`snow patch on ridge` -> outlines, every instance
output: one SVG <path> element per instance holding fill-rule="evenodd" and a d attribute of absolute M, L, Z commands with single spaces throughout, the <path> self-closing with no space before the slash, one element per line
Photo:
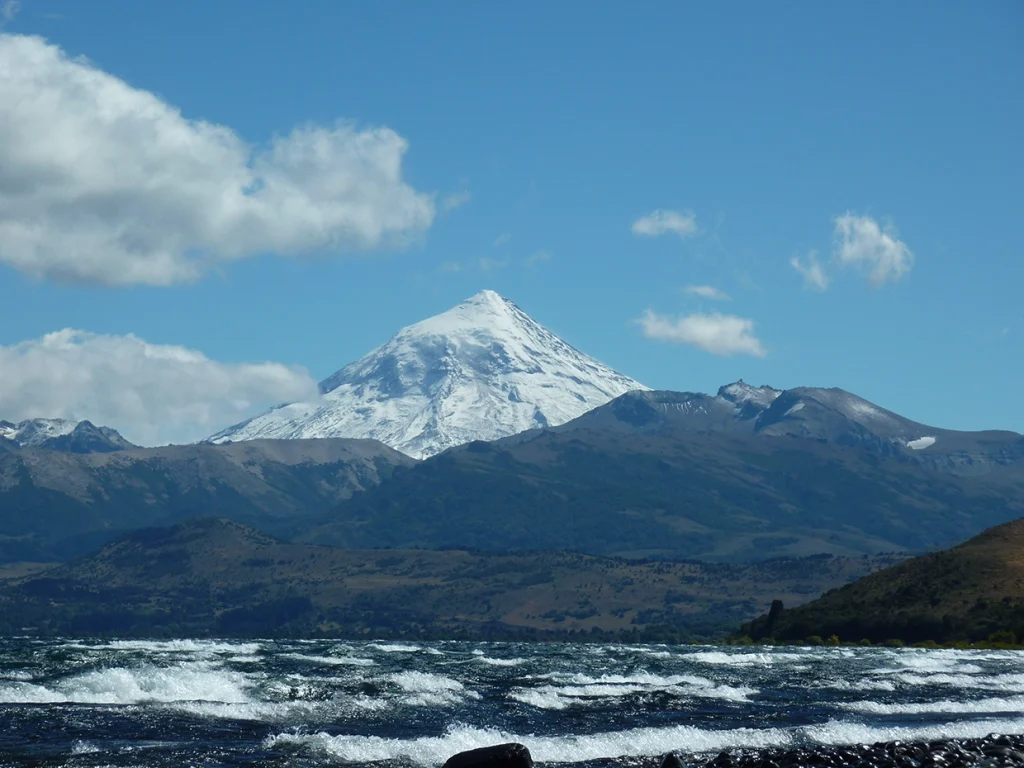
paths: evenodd
<path fill-rule="evenodd" d="M 930 447 L 936 443 L 936 438 L 932 436 L 923 436 L 923 437 L 906 442 L 907 447 L 913 450 L 921 450 Z"/>
<path fill-rule="evenodd" d="M 22 447 L 29 447 L 41 444 L 49 439 L 63 436 L 72 433 L 80 422 L 59 418 L 37 418 L 22 421 L 16 424 L 8 422 L 0 422 L 0 437 L 16 442 Z"/>

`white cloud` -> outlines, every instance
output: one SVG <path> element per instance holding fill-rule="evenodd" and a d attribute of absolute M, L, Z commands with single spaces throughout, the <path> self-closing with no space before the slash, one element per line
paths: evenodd
<path fill-rule="evenodd" d="M 220 363 L 186 347 L 151 344 L 134 336 L 100 335 L 66 328 L 37 339 L 0 347 L 0 419 L 17 420 L 38 417 L 63 417 L 117 428 L 129 440 L 141 444 L 195 441 L 279 402 L 317 399 L 317 384 L 304 370 L 275 363 Z"/>
<path fill-rule="evenodd" d="M 493 247 L 498 247 L 508 242 L 511 238 L 511 233 L 505 232 L 498 235 L 495 239 L 493 243 Z"/>
<path fill-rule="evenodd" d="M 790 262 L 791 265 L 803 278 L 805 288 L 824 292 L 829 286 L 830 280 L 819 260 L 815 251 L 810 251 L 807 257 L 807 264 L 803 263 L 798 256 L 793 256 Z"/>
<path fill-rule="evenodd" d="M 730 315 L 716 314 L 693 314 L 677 318 L 659 315 L 649 309 L 638 321 L 646 338 L 693 346 L 716 355 L 727 356 L 735 354 L 746 354 L 764 358 L 766 352 L 761 342 L 754 334 L 754 324 L 752 320 Z"/>
<path fill-rule="evenodd" d="M 452 194 L 443 198 L 441 202 L 441 208 L 446 212 L 452 211 L 468 203 L 471 199 L 471 194 L 467 191 Z"/>
<path fill-rule="evenodd" d="M 688 285 L 683 289 L 684 293 L 715 301 L 731 301 L 731 296 L 715 287 L 707 285 Z"/>
<path fill-rule="evenodd" d="M 539 250 L 530 255 L 526 260 L 526 264 L 530 267 L 539 263 L 549 261 L 552 257 L 549 251 L 543 250 Z"/>
<path fill-rule="evenodd" d="M 681 237 L 686 237 L 695 234 L 697 230 L 695 215 L 692 211 L 681 212 L 658 209 L 647 215 L 639 218 L 632 224 L 632 233 L 637 236 L 659 236 L 669 233 L 674 233 Z"/>
<path fill-rule="evenodd" d="M 854 215 L 847 213 L 835 219 L 835 241 L 834 256 L 842 266 L 857 266 L 868 274 L 869 281 L 875 288 L 889 282 L 896 282 L 911 269 L 915 257 L 907 245 L 898 239 L 895 231 L 890 225 L 883 229 L 872 217 Z"/>
<path fill-rule="evenodd" d="M 31 275 L 71 282 L 166 285 L 194 280 L 214 264 L 265 252 L 290 255 L 372 249 L 405 245 L 429 228 L 435 215 L 433 196 L 417 192 L 402 179 L 402 162 L 408 142 L 389 128 L 361 128 L 341 122 L 328 127 L 305 125 L 258 147 L 247 144 L 229 127 L 185 118 L 175 107 L 36 37 L 0 34 L 0 179 L 0 261 Z"/>
<path fill-rule="evenodd" d="M 446 261 L 441 264 L 439 268 L 442 272 L 453 273 L 459 273 L 462 269 L 462 265 L 458 262 Z"/>

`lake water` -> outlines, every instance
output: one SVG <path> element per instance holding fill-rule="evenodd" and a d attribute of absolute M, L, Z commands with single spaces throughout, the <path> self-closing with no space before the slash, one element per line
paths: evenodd
<path fill-rule="evenodd" d="M 24 639 L 0 641 L 0 765 L 75 766 L 397 765 L 436 766 L 458 751 L 506 741 L 525 742 L 538 762 L 548 764 L 657 766 L 657 758 L 669 750 L 696 756 L 725 749 L 811 744 L 834 744 L 1024 733 L 1024 652 L 889 649 L 725 648 L 705 646 L 621 646 L 458 643 L 215 641 L 61 641 Z"/>

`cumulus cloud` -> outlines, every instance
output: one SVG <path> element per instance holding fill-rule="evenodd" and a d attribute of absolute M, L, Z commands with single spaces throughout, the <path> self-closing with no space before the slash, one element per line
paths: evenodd
<path fill-rule="evenodd" d="M 447 196 L 442 199 L 441 204 L 442 210 L 449 212 L 454 210 L 468 203 L 471 199 L 471 193 L 467 191 L 456 193 Z"/>
<path fill-rule="evenodd" d="M 213 265 L 263 252 L 290 255 L 400 247 L 429 229 L 435 215 L 434 196 L 418 192 L 403 180 L 402 165 L 408 142 L 387 127 L 361 128 L 343 121 L 330 126 L 304 125 L 259 146 L 248 145 L 230 127 L 187 118 L 156 95 L 134 87 L 38 37 L 0 34 L 0 177 L 0 261 L 31 275 L 71 282 L 165 285 L 194 280 Z"/>
<path fill-rule="evenodd" d="M 819 260 L 815 251 L 810 251 L 805 264 L 797 255 L 792 257 L 790 264 L 803 278 L 805 288 L 812 290 L 824 291 L 829 287 L 830 279 Z"/>
<path fill-rule="evenodd" d="M 731 301 L 731 296 L 715 287 L 707 285 L 687 285 L 683 290 L 687 295 L 691 295 L 714 301 Z"/>
<path fill-rule="evenodd" d="M 693 314 L 676 318 L 660 315 L 649 309 L 638 321 L 645 336 L 651 339 L 693 346 L 716 355 L 729 356 L 736 354 L 745 354 L 763 358 L 767 354 L 761 342 L 754 334 L 754 324 L 752 320 L 724 314 Z"/>
<path fill-rule="evenodd" d="M 0 348 L 0 419 L 17 420 L 39 417 L 61 417 L 114 427 L 130 440 L 144 445 L 195 441 L 279 402 L 317 399 L 317 384 L 304 370 L 275 363 L 224 363 L 209 359 L 200 352 L 179 346 L 151 344 L 135 336 L 102 335 L 66 328 L 35 339 Z"/>
<path fill-rule="evenodd" d="M 858 267 L 867 274 L 870 284 L 877 287 L 889 282 L 896 282 L 912 268 L 914 255 L 904 242 L 899 240 L 894 228 L 890 226 L 883 228 L 871 217 L 854 215 L 847 213 L 835 219 L 835 235 L 834 256 L 840 265 Z"/>
<path fill-rule="evenodd" d="M 658 209 L 645 216 L 639 218 L 632 224 L 632 233 L 637 236 L 644 236 L 653 237 L 673 233 L 682 238 L 695 234 L 697 230 L 695 214 L 691 211 L 681 212 Z"/>

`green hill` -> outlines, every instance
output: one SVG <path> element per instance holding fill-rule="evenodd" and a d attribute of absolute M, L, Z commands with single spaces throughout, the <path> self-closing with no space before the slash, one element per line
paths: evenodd
<path fill-rule="evenodd" d="M 742 631 L 755 639 L 770 637 L 784 641 L 801 640 L 811 636 L 826 637 L 837 635 L 842 641 L 868 639 L 876 643 L 895 638 L 908 642 L 933 641 L 940 642 L 984 640 L 998 632 L 1024 639 L 1024 518 L 992 528 L 956 547 L 907 560 L 828 593 L 810 603 L 782 613 L 772 619 L 765 615 L 744 627 Z"/>

